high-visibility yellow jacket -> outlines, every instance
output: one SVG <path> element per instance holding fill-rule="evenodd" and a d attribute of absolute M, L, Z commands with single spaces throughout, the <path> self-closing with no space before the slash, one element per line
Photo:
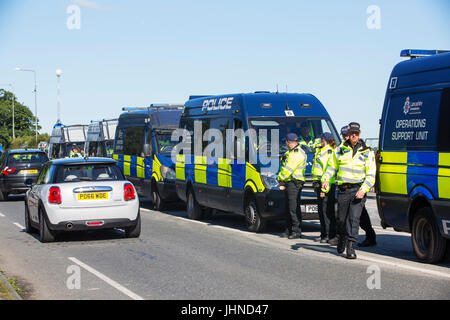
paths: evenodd
<path fill-rule="evenodd" d="M 295 180 L 305 181 L 305 176 L 306 160 L 307 158 L 305 153 L 302 149 L 300 145 L 298 145 L 292 149 L 285 152 L 281 160 L 280 170 L 277 177 L 278 180 L 284 182 Z"/>
<path fill-rule="evenodd" d="M 376 169 L 374 152 L 361 140 L 358 143 L 355 155 L 353 155 L 353 149 L 349 141 L 344 142 L 343 144 L 335 149 L 333 159 L 328 167 L 323 179 L 325 181 L 330 181 L 337 171 L 336 181 L 338 185 L 349 183 L 354 184 L 361 184 L 360 190 L 366 193 L 375 185 L 375 179 Z"/>
<path fill-rule="evenodd" d="M 317 138 L 317 139 L 310 138 L 312 139 L 307 142 L 300 136 L 299 144 L 304 145 L 313 150 L 320 147 L 321 145 L 321 139 Z"/>
<path fill-rule="evenodd" d="M 73 151 L 70 152 L 70 157 L 82 157 L 81 153 Z"/>
<path fill-rule="evenodd" d="M 333 175 L 332 178 L 324 177 L 324 175 L 330 165 L 332 165 L 334 157 L 334 149 L 329 145 L 324 146 L 324 147 L 316 149 L 316 153 L 313 159 L 312 172 L 313 180 L 318 181 L 321 183 L 325 181 L 329 181 L 331 183 L 335 183 L 335 179 Z M 326 193 L 330 190 L 330 186 L 326 189 L 321 190 Z"/>

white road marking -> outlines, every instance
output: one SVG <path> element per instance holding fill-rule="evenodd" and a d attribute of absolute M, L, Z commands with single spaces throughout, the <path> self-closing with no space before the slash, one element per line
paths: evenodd
<path fill-rule="evenodd" d="M 24 227 L 18 223 L 14 222 L 13 224 L 17 226 L 19 228 L 23 230 L 24 229 L 26 228 Z"/>
<path fill-rule="evenodd" d="M 116 289 L 131 298 L 135 300 L 144 300 L 143 298 L 129 290 L 113 280 L 96 270 L 73 257 L 69 257 L 68 259 L 96 276 Z"/>
<path fill-rule="evenodd" d="M 1 213 L 0 212 L 0 217 L 5 217 L 5 215 Z"/>
<path fill-rule="evenodd" d="M 358 258 L 368 261 L 383 264 L 387 264 L 396 267 L 400 268 L 407 269 L 421 273 L 424 273 L 445 278 L 450 279 L 450 273 L 440 272 L 441 271 L 430 270 L 425 268 L 421 268 L 408 265 L 401 263 L 390 261 L 375 258 L 367 256 L 362 254 L 358 254 Z"/>
<path fill-rule="evenodd" d="M 416 263 L 422 267 L 416 267 L 405 263 L 381 259 L 379 259 L 363 254 L 358 253 L 358 260 L 363 261 L 375 262 L 376 263 L 388 265 L 397 268 L 401 268 L 421 273 L 445 278 L 450 280 L 450 273 L 435 270 L 427 269 L 421 263 Z M 216 225 L 205 222 L 200 221 L 192 220 L 182 217 L 164 214 L 164 213 L 143 208 L 140 209 L 149 212 L 154 212 L 169 218 L 173 218 L 187 222 L 191 222 L 207 226 L 208 225 L 214 228 L 233 232 L 237 232 L 244 236 L 249 237 L 256 237 L 256 239 L 265 240 L 261 242 L 275 244 L 284 244 L 279 241 L 275 241 L 279 239 L 263 239 L 265 235 L 258 235 L 245 231 L 224 226 Z M 324 246 L 323 250 L 319 248 L 314 251 L 307 251 L 308 253 L 312 253 L 315 251 L 316 253 L 321 252 L 326 253 L 335 252 L 335 249 L 331 249 Z M 398 233 L 400 232 L 383 230 L 385 234 L 386 233 L 400 234 Z M 340 259 L 339 257 L 336 258 Z"/>

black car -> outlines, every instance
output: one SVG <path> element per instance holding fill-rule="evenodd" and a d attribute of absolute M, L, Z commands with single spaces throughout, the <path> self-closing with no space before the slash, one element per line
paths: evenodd
<path fill-rule="evenodd" d="M 33 182 L 36 182 L 39 172 L 43 165 L 45 163 L 49 160 L 46 153 L 44 151 L 36 149 L 19 149 L 15 150 L 9 150 L 3 153 L 0 160 L 0 201 L 7 200 L 9 194 L 24 194 L 29 189 L 24 182 L 28 179 L 32 179 Z"/>

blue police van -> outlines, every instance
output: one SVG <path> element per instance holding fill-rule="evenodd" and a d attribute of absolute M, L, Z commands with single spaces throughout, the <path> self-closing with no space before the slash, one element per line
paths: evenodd
<path fill-rule="evenodd" d="M 113 158 L 117 160 L 127 179 L 133 183 L 140 197 L 151 197 L 155 210 L 161 210 L 166 203 L 174 201 L 178 199 L 175 189 L 175 164 L 172 160 L 171 153 L 175 143 L 171 140 L 172 132 L 178 127 L 183 105 L 159 105 L 153 104 L 149 107 L 137 108 L 123 108 L 124 113 L 120 115 L 116 129 Z"/>
<path fill-rule="evenodd" d="M 244 215 L 247 229 L 252 232 L 262 232 L 268 220 L 285 219 L 285 196 L 276 179 L 280 163 L 280 157 L 288 149 L 283 140 L 288 133 L 293 132 L 299 136 L 300 143 L 307 154 L 306 182 L 302 194 L 302 214 L 304 218 L 317 218 L 317 202 L 312 183 L 311 169 L 315 143 L 323 132 L 331 132 L 339 144 L 340 139 L 333 123 L 325 108 L 317 98 L 310 94 L 255 92 L 256 93 L 221 95 L 217 96 L 192 96 L 185 104 L 180 121 L 180 128 L 183 132 L 183 147 L 180 147 L 176 156 L 176 190 L 179 198 L 186 202 L 187 216 L 192 219 L 209 218 L 213 209 Z"/>
<path fill-rule="evenodd" d="M 412 59 L 398 63 L 393 69 L 388 84 L 380 126 L 379 149 L 377 156 L 377 179 L 376 184 L 377 204 L 383 228 L 392 227 L 398 231 L 410 232 L 414 251 L 420 262 L 436 263 L 444 258 L 450 240 L 450 53 L 434 50 L 403 50 L 400 56 Z"/>

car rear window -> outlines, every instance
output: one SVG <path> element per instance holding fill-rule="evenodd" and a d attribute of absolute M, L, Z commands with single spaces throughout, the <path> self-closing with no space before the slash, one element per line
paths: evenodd
<path fill-rule="evenodd" d="M 36 152 L 34 153 L 16 153 L 8 155 L 8 162 L 7 162 L 9 167 L 16 166 L 23 164 L 42 164 L 48 161 L 48 158 L 46 154 L 41 152 Z"/>
<path fill-rule="evenodd" d="M 105 181 L 124 180 L 121 170 L 116 164 L 83 164 L 79 165 L 66 165 L 60 166 L 57 170 L 56 176 L 55 183 L 71 182 L 88 181 Z"/>

